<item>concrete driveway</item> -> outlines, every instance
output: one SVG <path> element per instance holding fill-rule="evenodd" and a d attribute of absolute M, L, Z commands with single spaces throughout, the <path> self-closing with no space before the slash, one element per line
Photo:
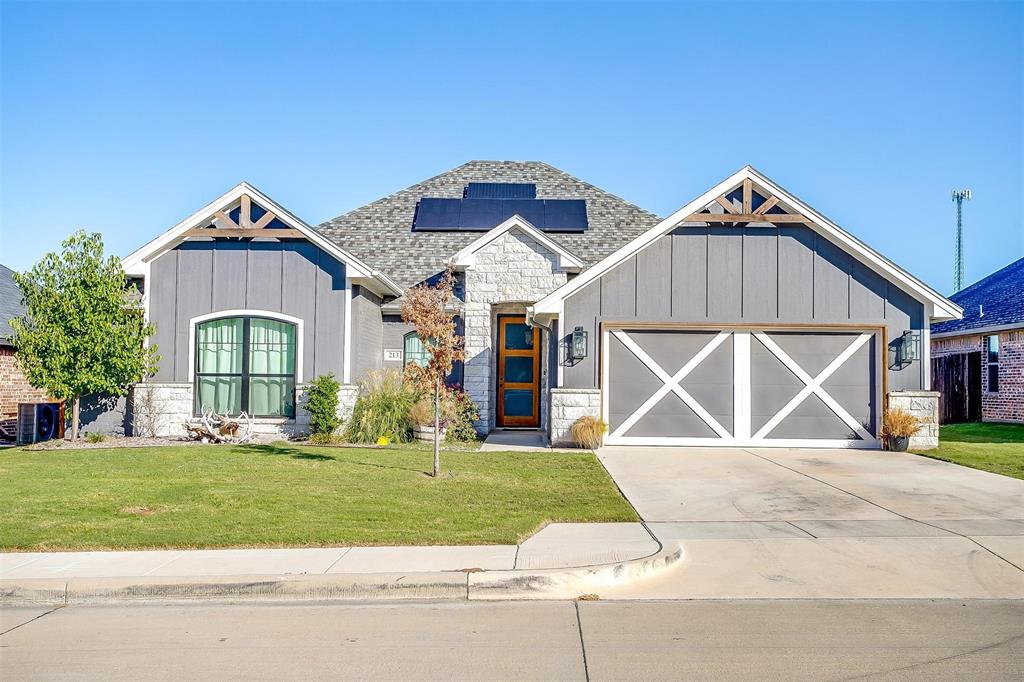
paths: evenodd
<path fill-rule="evenodd" d="M 1024 482 L 910 454 L 866 451 L 604 447 L 597 455 L 655 535 L 664 543 L 681 543 L 685 557 L 681 570 L 616 594 L 625 597 L 720 598 L 766 597 L 799 598 L 1024 598 Z"/>

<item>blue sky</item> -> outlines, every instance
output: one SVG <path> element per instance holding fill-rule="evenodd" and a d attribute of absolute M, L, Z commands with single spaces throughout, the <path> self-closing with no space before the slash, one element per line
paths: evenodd
<path fill-rule="evenodd" d="M 967 206 L 967 277 L 970 282 L 1024 255 L 1024 3 L 896 4 L 427 4 L 2 3 L 2 148 L 0 152 L 0 263 L 23 270 L 77 227 L 103 233 L 110 251 L 123 256 L 245 178 L 312 225 L 474 158 L 544 160 L 663 216 L 748 162 L 945 294 L 951 287 L 954 214 L 950 190 L 969 185 L 976 197 Z"/>

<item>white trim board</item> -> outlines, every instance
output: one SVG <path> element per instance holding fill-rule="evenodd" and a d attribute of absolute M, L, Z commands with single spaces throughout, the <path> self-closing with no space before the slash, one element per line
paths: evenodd
<path fill-rule="evenodd" d="M 894 282 L 926 306 L 927 317 L 934 320 L 961 319 L 963 312 L 960 307 L 899 267 L 748 165 L 738 171 L 688 203 L 655 226 L 626 244 L 532 306 L 530 314 L 540 316 L 553 316 L 558 313 L 563 301 L 662 236 L 684 223 L 684 218 L 703 209 L 720 196 L 733 190 L 749 179 L 763 193 L 778 196 L 782 202 L 809 219 L 808 226 L 860 260 L 877 273 Z"/>
<path fill-rule="evenodd" d="M 464 268 L 474 266 L 476 252 L 490 244 L 503 235 L 514 229 L 518 229 L 556 254 L 559 258 L 559 267 L 564 270 L 577 271 L 583 268 L 583 262 L 576 256 L 517 214 L 511 217 L 487 232 L 459 251 L 448 260 L 454 268 Z"/>
<path fill-rule="evenodd" d="M 210 221 L 216 212 L 232 205 L 246 195 L 267 211 L 271 212 L 289 227 L 301 232 L 305 238 L 333 257 L 346 265 L 346 278 L 355 278 L 357 283 L 367 287 L 379 294 L 401 295 L 404 290 L 384 274 L 374 269 L 324 236 L 247 182 L 241 182 L 233 188 L 132 253 L 122 260 L 122 267 L 128 275 L 147 277 L 151 261 L 186 240 L 185 233 L 190 229 L 204 225 Z M 273 230 L 268 230 L 267 237 L 273 237 Z"/>

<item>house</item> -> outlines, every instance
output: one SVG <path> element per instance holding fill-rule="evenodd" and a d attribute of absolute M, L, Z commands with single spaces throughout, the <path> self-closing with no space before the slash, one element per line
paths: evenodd
<path fill-rule="evenodd" d="M 931 326 L 932 370 L 936 385 L 943 393 L 940 412 L 942 422 L 973 421 L 1024 423 L 1024 257 L 993 273 L 950 297 L 964 311 L 962 319 L 937 322 Z"/>
<path fill-rule="evenodd" d="M 31 386 L 27 380 L 18 362 L 10 339 L 13 332 L 8 321 L 24 314 L 21 291 L 13 278 L 13 271 L 0 264 L 0 435 L 14 436 L 19 402 L 38 402 L 46 400 L 46 393 Z"/>
<path fill-rule="evenodd" d="M 928 391 L 928 347 L 920 341 L 930 322 L 959 318 L 961 309 L 750 167 L 745 167 L 664 219 L 544 163 L 473 161 L 312 228 L 250 184 L 242 183 L 127 257 L 123 267 L 139 283 L 161 357 L 158 374 L 135 390 L 135 412 L 157 415 L 161 432 L 173 432 L 204 407 L 258 415 L 260 429 L 289 432 L 304 428 L 303 386 L 319 373 L 332 372 L 343 382 L 342 403 L 350 410 L 365 372 L 422 360 L 422 345 L 398 314 L 402 292 L 453 265 L 458 274 L 458 322 L 466 338 L 467 360 L 453 374 L 480 407 L 479 433 L 499 428 L 539 428 L 556 444 L 567 442 L 570 423 L 585 413 L 603 417 L 609 425 L 608 443 L 877 447 L 885 402 L 934 408 L 938 396 Z M 922 435 L 928 444 L 937 437 L 937 428 Z"/>

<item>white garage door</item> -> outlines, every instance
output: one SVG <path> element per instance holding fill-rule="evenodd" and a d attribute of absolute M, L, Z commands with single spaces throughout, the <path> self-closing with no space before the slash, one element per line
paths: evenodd
<path fill-rule="evenodd" d="M 634 328 L 604 329 L 602 340 L 602 402 L 605 421 L 610 425 L 606 444 L 783 447 L 845 447 L 878 448 L 881 404 L 879 342 L 877 330 L 823 329 L 732 329 L 710 330 Z"/>

